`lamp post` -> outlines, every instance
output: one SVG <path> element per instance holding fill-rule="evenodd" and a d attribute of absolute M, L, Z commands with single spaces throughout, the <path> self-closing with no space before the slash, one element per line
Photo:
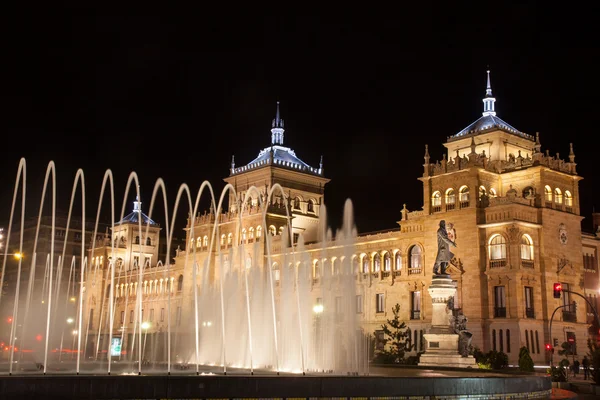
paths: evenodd
<path fill-rule="evenodd" d="M 142 358 L 144 357 L 145 353 L 145 349 L 147 336 L 148 330 L 151 326 L 150 322 L 144 321 L 141 326 L 144 332 L 144 339 L 142 351 Z"/>

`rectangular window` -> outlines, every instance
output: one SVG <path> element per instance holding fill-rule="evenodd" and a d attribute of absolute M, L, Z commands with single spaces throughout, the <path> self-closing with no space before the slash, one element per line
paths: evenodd
<path fill-rule="evenodd" d="M 90 310 L 89 325 L 89 329 L 92 329 L 93 327 L 93 321 L 94 313 L 94 309 L 92 309 Z"/>
<path fill-rule="evenodd" d="M 416 320 L 420 319 L 421 301 L 420 291 L 412 291 L 411 294 L 411 318 L 412 320 Z"/>
<path fill-rule="evenodd" d="M 121 311 L 121 314 L 120 323 L 123 324 L 125 320 L 125 311 Z"/>
<path fill-rule="evenodd" d="M 376 349 L 379 350 L 383 350 L 385 346 L 386 341 L 385 338 L 385 333 L 381 330 L 376 330 L 375 333 L 376 345 Z"/>
<path fill-rule="evenodd" d="M 130 312 L 130 323 L 133 323 L 134 319 L 134 312 L 132 309 Z"/>
<path fill-rule="evenodd" d="M 154 309 L 151 309 L 150 312 L 149 318 L 149 322 L 153 322 L 154 318 Z"/>
<path fill-rule="evenodd" d="M 570 298 L 570 294 L 569 292 L 565 292 L 565 290 L 569 291 L 569 284 L 567 283 L 562 283 L 561 285 L 563 290 L 562 293 L 563 306 L 564 305 L 569 305 L 569 307 L 565 307 L 565 310 L 571 311 L 569 310 L 571 302 Z"/>
<path fill-rule="evenodd" d="M 525 313 L 527 318 L 535 318 L 533 302 L 533 287 L 531 287 L 525 286 L 524 290 L 525 300 Z"/>
<path fill-rule="evenodd" d="M 160 321 L 163 322 L 164 322 L 165 313 L 165 309 L 163 308 L 161 308 L 160 317 Z"/>
<path fill-rule="evenodd" d="M 362 295 L 356 295 L 356 312 L 359 314 L 363 313 L 363 304 Z"/>
<path fill-rule="evenodd" d="M 385 310 L 385 296 L 383 293 L 380 293 L 376 294 L 376 312 L 379 313 L 383 313 Z"/>
<path fill-rule="evenodd" d="M 498 317 L 502 318 L 506 317 L 506 305 L 505 300 L 506 302 L 505 291 L 505 286 L 494 286 L 494 299 L 495 303 L 494 310 L 494 317 Z"/>
<path fill-rule="evenodd" d="M 176 326 L 180 326 L 181 320 L 181 306 L 179 306 L 177 307 L 176 320 Z"/>

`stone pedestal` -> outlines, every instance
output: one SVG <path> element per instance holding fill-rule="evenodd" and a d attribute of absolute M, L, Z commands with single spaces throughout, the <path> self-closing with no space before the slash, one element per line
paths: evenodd
<path fill-rule="evenodd" d="M 424 336 L 426 346 L 425 351 L 420 357 L 418 366 L 429 366 L 460 367 L 465 368 L 470 367 L 477 368 L 476 362 L 473 356 L 464 357 L 459 353 L 458 346 L 459 335 L 455 333 L 451 324 L 451 313 L 447 308 L 448 300 L 455 295 L 456 288 L 452 280 L 449 275 L 435 275 L 432 279 L 432 283 L 428 289 L 432 302 L 432 326 Z"/>

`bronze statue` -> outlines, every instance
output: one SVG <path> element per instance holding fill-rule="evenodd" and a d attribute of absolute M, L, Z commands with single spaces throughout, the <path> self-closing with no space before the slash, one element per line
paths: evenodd
<path fill-rule="evenodd" d="M 447 230 L 445 220 L 441 220 L 439 223 L 439 228 L 437 232 L 438 251 L 433 269 L 434 275 L 446 275 L 446 270 L 448 263 L 453 259 L 454 255 L 450 250 L 450 245 L 456 247 L 456 243 L 450 239 Z M 452 228 L 452 237 L 454 237 L 454 231 Z"/>

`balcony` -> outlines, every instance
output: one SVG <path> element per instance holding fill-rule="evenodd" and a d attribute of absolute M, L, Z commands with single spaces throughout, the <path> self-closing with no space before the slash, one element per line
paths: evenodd
<path fill-rule="evenodd" d="M 521 260 L 521 264 L 523 268 L 527 268 L 532 269 L 534 268 L 534 261 L 532 260 Z"/>
<path fill-rule="evenodd" d="M 489 264 L 490 268 L 499 268 L 506 267 L 507 263 L 507 260 L 505 259 L 497 259 L 495 260 L 489 260 Z"/>
<path fill-rule="evenodd" d="M 573 323 L 577 322 L 577 317 L 575 312 L 569 311 L 563 311 L 563 321 L 566 322 L 573 322 Z"/>
<path fill-rule="evenodd" d="M 420 310 L 411 310 L 410 320 L 419 320 L 420 318 Z"/>
<path fill-rule="evenodd" d="M 408 275 L 416 275 L 421 274 L 422 269 L 419 267 L 415 268 L 409 268 L 408 271 Z"/>
<path fill-rule="evenodd" d="M 526 316 L 526 318 L 535 318 L 535 313 L 533 308 L 526 308 L 525 312 Z"/>
<path fill-rule="evenodd" d="M 506 318 L 506 307 L 494 307 L 494 317 L 497 318 Z"/>
<path fill-rule="evenodd" d="M 437 212 L 441 212 L 441 205 L 433 205 L 432 208 L 432 212 L 436 213 Z"/>
<path fill-rule="evenodd" d="M 382 279 L 385 279 L 389 277 L 390 275 L 390 271 L 385 271 L 383 272 L 382 273 Z"/>

